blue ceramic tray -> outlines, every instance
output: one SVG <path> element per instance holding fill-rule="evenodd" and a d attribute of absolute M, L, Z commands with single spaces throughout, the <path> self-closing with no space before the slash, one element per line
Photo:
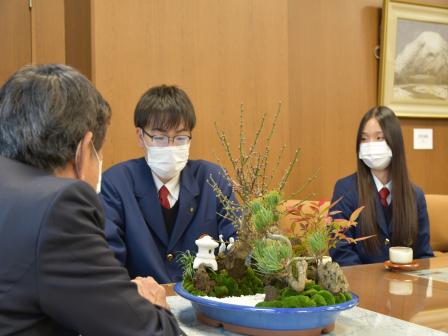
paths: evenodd
<path fill-rule="evenodd" d="M 237 305 L 210 300 L 203 297 L 192 295 L 183 288 L 182 283 L 177 283 L 174 288 L 177 294 L 190 301 L 195 311 L 198 316 L 204 316 L 209 319 L 227 324 L 249 328 L 283 331 L 314 329 L 323 329 L 334 324 L 336 319 L 340 312 L 352 308 L 357 305 L 359 301 L 359 297 L 351 292 L 353 299 L 342 303 L 328 306 L 304 308 L 261 308 Z"/>

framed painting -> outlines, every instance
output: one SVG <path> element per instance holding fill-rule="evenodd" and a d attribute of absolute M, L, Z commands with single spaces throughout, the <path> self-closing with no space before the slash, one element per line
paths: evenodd
<path fill-rule="evenodd" d="M 437 118 L 448 118 L 448 8 L 444 7 L 413 2 L 396 0 L 385 0 L 383 4 L 379 91 L 379 104 L 388 106 L 400 117 Z"/>

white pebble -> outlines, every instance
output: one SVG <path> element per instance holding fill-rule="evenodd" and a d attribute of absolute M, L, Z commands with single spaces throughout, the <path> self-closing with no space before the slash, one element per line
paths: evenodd
<path fill-rule="evenodd" d="M 249 295 L 237 297 L 236 296 L 230 297 L 221 298 L 211 297 L 205 296 L 200 298 L 208 299 L 209 300 L 238 305 L 245 306 L 253 307 L 258 303 L 262 301 L 264 301 L 265 295 L 264 293 L 260 293 L 262 294 Z"/>

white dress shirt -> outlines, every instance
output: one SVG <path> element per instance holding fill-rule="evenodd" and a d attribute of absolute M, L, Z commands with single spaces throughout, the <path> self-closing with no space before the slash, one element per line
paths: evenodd
<path fill-rule="evenodd" d="M 385 184 L 384 184 L 377 178 L 373 172 L 372 171 L 372 175 L 378 192 L 383 188 L 385 187 L 386 188 L 389 190 L 389 194 L 386 199 L 388 205 L 390 205 L 391 201 L 392 193 L 392 182 L 391 180 Z"/>
<path fill-rule="evenodd" d="M 160 189 L 163 185 L 167 188 L 169 192 L 168 196 L 168 200 L 170 204 L 170 208 L 174 206 L 178 200 L 180 191 L 180 173 L 178 174 L 165 184 L 152 172 L 153 177 L 158 194 Z"/>

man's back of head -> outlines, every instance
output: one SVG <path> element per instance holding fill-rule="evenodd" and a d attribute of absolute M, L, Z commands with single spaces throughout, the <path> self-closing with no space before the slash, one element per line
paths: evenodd
<path fill-rule="evenodd" d="M 64 166 L 74 159 L 78 144 L 88 131 L 93 132 L 93 143 L 97 151 L 101 149 L 111 115 L 109 105 L 87 79 L 77 71 L 69 66 L 57 64 L 27 66 L 20 69 L 8 80 L 0 90 L 0 155 L 29 165 L 50 172 Z"/>

